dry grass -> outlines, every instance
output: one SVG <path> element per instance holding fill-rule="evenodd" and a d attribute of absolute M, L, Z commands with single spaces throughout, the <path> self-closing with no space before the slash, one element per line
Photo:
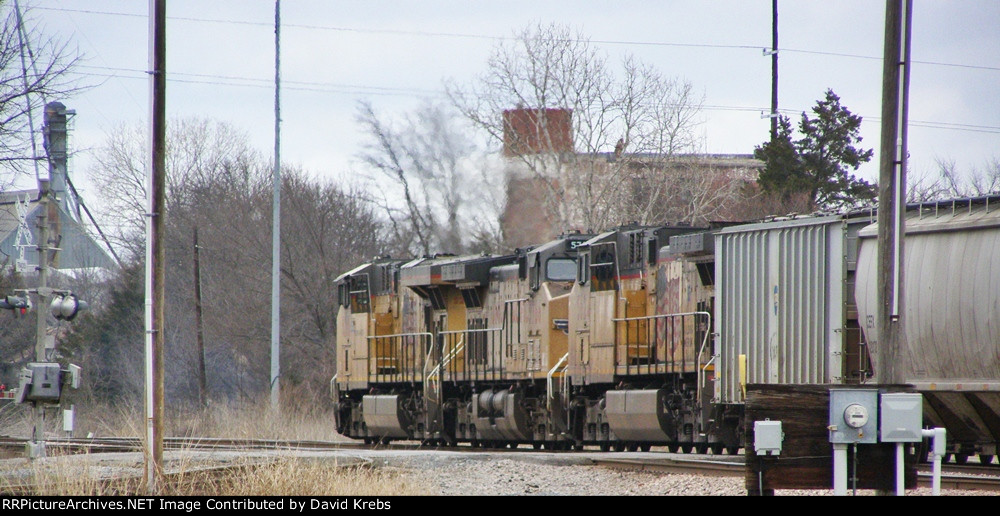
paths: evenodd
<path fill-rule="evenodd" d="M 244 439 L 269 439 L 334 441 L 347 439 L 336 432 L 332 412 L 308 409 L 284 408 L 279 411 L 272 410 L 267 402 L 234 406 L 219 404 L 211 405 L 207 410 L 193 409 L 172 409 L 168 407 L 165 422 L 165 432 L 167 436 L 184 437 L 202 437 Z M 76 436 L 85 436 L 91 433 L 99 437 L 132 437 L 145 435 L 142 408 L 114 407 L 92 407 L 77 409 Z"/>
<path fill-rule="evenodd" d="M 428 494 L 425 484 L 410 475 L 362 466 L 342 466 L 333 460 L 308 459 L 287 457 L 265 461 L 244 457 L 222 468 L 190 461 L 168 470 L 160 494 L 172 496 L 342 496 L 406 496 Z M 14 480 L 10 477 L 0 477 L 0 494 L 26 494 L 44 496 L 97 496 L 146 494 L 141 465 L 115 466 L 67 456 L 49 458 L 24 464 L 20 479 Z"/>
<path fill-rule="evenodd" d="M 161 494 L 194 496 L 207 495 L 233 495 L 394 496 L 427 494 L 427 488 L 420 480 L 407 474 L 383 469 L 339 464 L 333 459 L 307 458 L 288 456 L 265 459 L 253 457 L 251 451 L 233 453 L 226 459 L 213 458 L 207 460 L 190 450 L 165 453 L 164 464 L 167 474 Z M 14 459 L 0 468 L 9 470 L 0 476 L 0 494 L 23 493 L 26 485 L 34 495 L 144 495 L 142 459 L 112 462 L 100 454 L 85 456 L 53 456 L 50 447 L 49 457 L 33 461 Z M 326 412 L 288 409 L 276 413 L 266 403 L 241 407 L 215 406 L 206 411 L 168 412 L 166 427 L 168 436 L 245 439 L 346 440 L 335 431 L 332 414 Z M 98 437 L 138 437 L 144 435 L 142 409 L 112 408 L 83 408 L 77 407 L 75 436 L 82 437 L 92 433 Z"/>

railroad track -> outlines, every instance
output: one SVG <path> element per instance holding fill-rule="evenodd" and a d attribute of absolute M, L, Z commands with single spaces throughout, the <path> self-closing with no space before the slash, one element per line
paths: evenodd
<path fill-rule="evenodd" d="M 626 470 L 662 473 L 682 473 L 712 476 L 745 476 L 745 466 L 741 456 L 694 456 L 690 458 L 644 457 L 623 457 L 607 453 L 607 457 L 591 458 L 595 465 Z M 322 451 L 372 449 L 385 448 L 387 445 L 369 445 L 356 441 L 334 441 L 169 437 L 164 439 L 165 450 L 217 451 L 272 450 Z M 947 489 L 990 491 L 1000 492 L 1000 469 L 995 465 L 966 465 L 944 464 L 941 487 Z M 46 440 L 46 448 L 66 453 L 141 452 L 145 443 L 139 438 L 105 437 L 101 438 L 63 438 Z M 0 437 L 0 449 L 11 451 L 23 451 L 27 440 L 23 438 Z M 527 451 L 527 448 L 509 449 L 487 449 L 467 446 L 440 448 L 455 451 L 500 453 Z M 930 487 L 932 482 L 930 465 L 922 464 L 918 466 L 918 486 Z M 414 442 L 400 442 L 389 445 L 392 449 L 434 449 Z M 574 454 L 578 451 L 554 451 L 561 454 Z M 593 453 L 592 449 L 583 453 Z M 221 472 L 227 467 L 219 467 Z"/>
<path fill-rule="evenodd" d="M 257 439 L 204 438 L 166 437 L 164 441 L 164 449 L 169 450 L 320 450 L 353 449 L 365 447 L 362 443 L 349 441 L 281 440 Z M 102 438 L 66 438 L 46 439 L 45 444 L 47 449 L 57 450 L 68 453 L 131 452 L 144 450 L 144 440 L 139 438 L 123 437 L 106 437 Z M 0 437 L 0 448 L 14 451 L 23 450 L 27 442 L 27 438 Z"/>

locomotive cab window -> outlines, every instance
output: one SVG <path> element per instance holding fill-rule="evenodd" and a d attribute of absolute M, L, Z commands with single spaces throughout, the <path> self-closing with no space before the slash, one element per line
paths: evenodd
<path fill-rule="evenodd" d="M 361 276 L 349 279 L 350 290 L 349 292 L 351 309 L 353 313 L 369 313 L 370 297 L 368 285 L 367 276 Z"/>
<path fill-rule="evenodd" d="M 574 281 L 576 278 L 576 264 L 574 259 L 570 258 L 551 258 L 546 263 L 546 279 L 550 281 Z"/>
<path fill-rule="evenodd" d="M 347 281 L 343 281 L 338 287 L 338 301 L 341 306 L 345 308 L 349 307 L 351 303 L 350 304 L 349 286 Z"/>
<path fill-rule="evenodd" d="M 616 289 L 616 267 L 614 249 L 612 245 L 602 245 L 595 248 L 594 252 L 593 262 L 590 266 L 593 283 L 593 290 L 597 291 L 604 290 L 612 290 Z"/>

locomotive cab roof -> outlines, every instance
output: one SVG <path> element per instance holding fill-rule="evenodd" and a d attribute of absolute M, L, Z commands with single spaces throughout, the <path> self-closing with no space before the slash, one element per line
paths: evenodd
<path fill-rule="evenodd" d="M 517 255 L 468 255 L 464 256 L 451 256 L 444 258 L 433 258 L 410 262 L 400 267 L 400 284 L 405 287 L 420 287 L 436 285 L 475 286 L 481 286 L 487 284 L 489 277 L 489 271 L 492 267 L 514 263 Z"/>

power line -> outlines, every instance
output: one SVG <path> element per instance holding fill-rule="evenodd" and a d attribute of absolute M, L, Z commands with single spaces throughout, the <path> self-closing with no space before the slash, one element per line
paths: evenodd
<path fill-rule="evenodd" d="M 516 37 L 462 33 L 388 29 L 379 29 L 302 24 L 283 24 L 287 28 L 291 28 L 372 34 L 384 34 L 429 37 L 438 37 L 508 41 L 520 39 Z M 690 48 L 714 48 L 721 49 L 758 50 L 766 47 L 762 45 L 661 42 L 629 40 L 611 40 L 591 39 L 585 41 L 600 44 L 635 46 L 652 46 Z M 170 20 L 264 27 L 272 28 L 272 24 L 261 22 L 191 17 L 168 17 Z M 883 57 L 845 53 L 787 48 L 779 48 L 778 52 L 808 54 L 881 61 Z M 133 17 L 147 19 L 147 14 L 48 7 L 36 7 L 36 9 L 53 11 L 100 15 Z M 917 64 L 994 71 L 1000 71 L 1000 67 L 932 61 L 912 60 L 912 64 Z"/>
<path fill-rule="evenodd" d="M 329 83 L 306 81 L 290 81 L 286 80 L 282 82 L 286 89 L 296 91 L 335 93 L 350 95 L 377 95 L 431 97 L 443 97 L 447 94 L 443 91 L 412 88 L 400 88 L 366 85 Z M 269 79 L 223 75 L 172 72 L 167 82 L 177 83 L 215 85 L 273 89 Z M 1000 133 L 1000 126 L 990 126 L 944 122 L 910 120 L 910 125 L 916 127 L 957 130 L 988 133 Z M 124 76 L 116 74 L 88 73 L 93 76 L 148 80 L 143 70 L 81 65 L 80 68 L 88 68 L 113 72 L 123 72 L 133 74 Z M 701 109 L 712 111 L 762 112 L 769 111 L 767 107 L 751 106 L 702 105 Z M 780 109 L 779 112 L 789 115 L 798 115 L 807 110 Z M 867 117 L 860 115 L 865 122 L 881 120 L 879 117 Z M 179 77 L 193 77 L 194 79 L 176 78 Z"/>

